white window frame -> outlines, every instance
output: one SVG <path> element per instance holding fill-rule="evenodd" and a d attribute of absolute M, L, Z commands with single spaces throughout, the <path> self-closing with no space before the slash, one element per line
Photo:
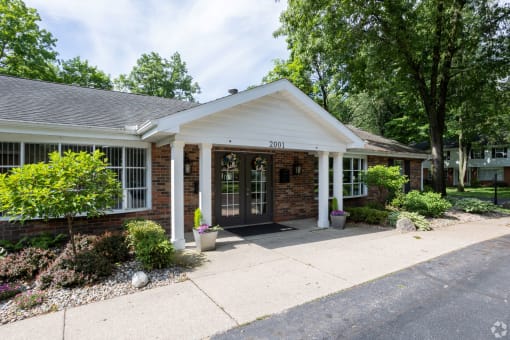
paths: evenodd
<path fill-rule="evenodd" d="M 26 137 L 22 139 L 16 136 L 7 136 L 0 140 L 0 143 L 4 142 L 9 143 L 19 143 L 20 147 L 20 162 L 19 167 L 25 164 L 25 143 L 36 144 L 58 144 L 58 152 L 62 152 L 62 144 L 85 145 L 92 145 L 94 151 L 96 147 L 109 146 L 122 148 L 123 158 L 123 165 L 122 188 L 123 196 L 121 209 L 116 209 L 108 210 L 105 214 L 116 214 L 152 210 L 152 165 L 151 144 L 146 142 L 128 141 L 115 141 L 95 139 L 94 140 L 82 139 L 77 140 L 63 137 L 59 138 L 58 137 L 40 136 L 40 138 L 34 136 Z M 127 190 L 125 186 L 126 179 L 125 156 L 125 152 L 126 148 L 136 148 L 145 149 L 145 157 L 146 173 L 145 177 L 146 191 L 146 206 L 141 208 L 126 208 L 127 204 L 126 195 Z M 8 218 L 0 216 L 0 221 L 8 220 Z M 1 163 L 0 167 L 4 167 Z M 12 168 L 12 166 L 7 167 Z"/>
<path fill-rule="evenodd" d="M 363 165 L 361 169 L 357 170 L 356 171 L 363 171 L 361 172 L 367 171 L 368 167 L 367 162 L 367 157 L 365 156 L 353 155 L 344 155 L 343 160 L 344 163 L 346 159 L 350 159 L 350 163 L 351 169 L 346 171 L 349 171 L 354 172 L 355 170 L 352 169 L 354 159 L 362 160 L 363 161 Z M 358 195 L 346 195 L 344 194 L 343 198 L 353 198 L 366 197 L 368 194 L 368 192 L 366 184 L 362 183 L 361 182 L 361 187 L 360 194 Z M 349 183 L 343 182 L 342 189 L 343 191 L 345 184 L 348 184 L 352 186 L 353 186 L 355 182 L 353 181 L 354 177 L 351 173 L 350 179 L 351 177 L 351 182 Z M 346 169 L 344 165 L 343 169 L 343 173 L 345 173 Z M 353 192 L 353 190 L 350 191 Z"/>

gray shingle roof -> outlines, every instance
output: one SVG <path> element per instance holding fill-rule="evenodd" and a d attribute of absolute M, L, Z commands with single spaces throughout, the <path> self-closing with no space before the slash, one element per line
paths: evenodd
<path fill-rule="evenodd" d="M 0 75 L 0 119 L 16 121 L 79 126 L 122 129 L 126 126 L 132 126 L 141 124 L 147 121 L 163 117 L 192 107 L 199 104 L 163 98 L 87 88 L 19 78 Z"/>
<path fill-rule="evenodd" d="M 357 128 L 351 125 L 345 125 L 349 129 L 365 142 L 365 146 L 364 150 L 374 151 L 378 153 L 397 153 L 414 154 L 426 156 L 428 153 L 422 150 L 408 146 L 394 140 L 388 139 L 378 135 L 367 132 L 363 130 Z"/>

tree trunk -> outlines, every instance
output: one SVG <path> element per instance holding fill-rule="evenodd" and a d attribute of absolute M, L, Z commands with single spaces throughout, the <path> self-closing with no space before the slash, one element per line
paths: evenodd
<path fill-rule="evenodd" d="M 440 193 L 444 196 L 446 196 L 446 188 L 444 176 L 443 148 L 443 136 L 444 128 L 441 127 L 437 119 L 430 119 L 430 123 L 429 127 L 431 146 L 432 180 L 432 184 L 434 191 Z"/>
<path fill-rule="evenodd" d="M 464 192 L 465 190 L 465 186 L 464 179 L 466 175 L 467 169 L 468 156 L 471 148 L 469 143 L 463 143 L 462 140 L 462 131 L 459 135 L 459 147 L 458 151 L 459 155 L 459 180 L 457 188 L 458 193 L 459 192 Z"/>
<path fill-rule="evenodd" d="M 72 220 L 73 220 L 72 216 L 67 216 L 68 232 L 69 232 L 70 240 L 72 247 L 73 254 L 74 258 L 76 258 L 77 250 L 76 252 L 76 247 L 74 239 L 74 233 L 72 227 Z"/>

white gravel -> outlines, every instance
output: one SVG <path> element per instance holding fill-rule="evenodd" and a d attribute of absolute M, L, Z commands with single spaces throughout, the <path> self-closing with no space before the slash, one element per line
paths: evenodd
<path fill-rule="evenodd" d="M 68 289 L 63 289 L 51 288 L 44 291 L 46 297 L 44 303 L 29 310 L 19 310 L 12 300 L 0 302 L 0 324 L 4 324 L 20 320 L 37 315 L 60 310 L 69 307 L 77 306 L 97 301 L 109 299 L 114 297 L 133 293 L 144 290 L 167 285 L 187 280 L 186 274 L 182 268 L 176 267 L 146 272 L 149 277 L 149 282 L 147 286 L 139 289 L 132 286 L 131 281 L 132 275 L 137 271 L 142 270 L 141 266 L 136 260 L 120 264 L 112 275 L 103 281 L 93 285 L 84 287 Z M 32 290 L 37 292 L 37 287 Z"/>

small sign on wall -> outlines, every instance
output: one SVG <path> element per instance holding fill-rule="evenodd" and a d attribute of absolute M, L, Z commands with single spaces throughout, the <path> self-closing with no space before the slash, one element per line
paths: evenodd
<path fill-rule="evenodd" d="M 288 169 L 280 169 L 279 172 L 279 183 L 289 183 L 290 181 L 290 170 Z"/>

